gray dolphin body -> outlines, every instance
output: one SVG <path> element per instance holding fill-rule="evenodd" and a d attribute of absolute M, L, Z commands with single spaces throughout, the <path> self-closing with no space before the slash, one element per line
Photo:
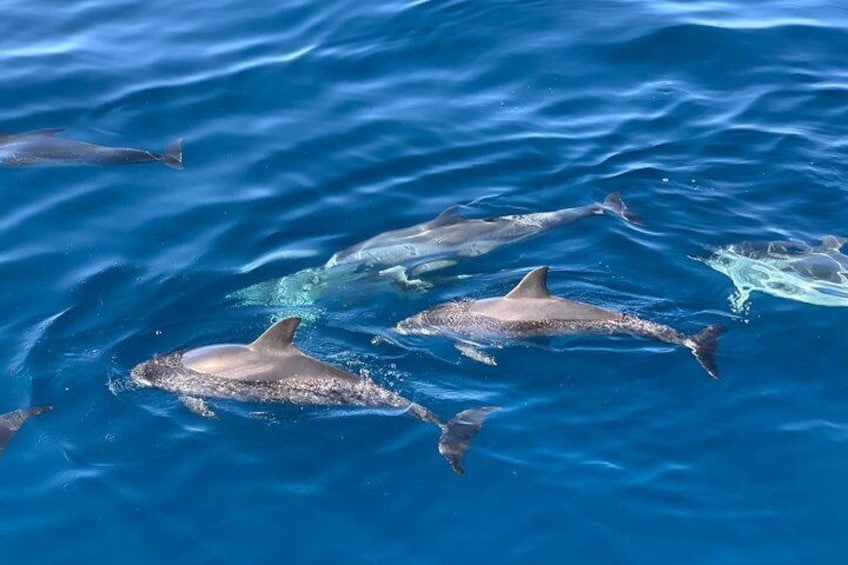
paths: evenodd
<path fill-rule="evenodd" d="M 432 220 L 406 228 L 385 232 L 336 253 L 322 267 L 305 269 L 279 279 L 262 282 L 237 291 L 229 296 L 246 305 L 269 305 L 295 308 L 313 303 L 327 293 L 337 293 L 347 287 L 356 288 L 357 283 L 384 280 L 398 283 L 402 288 L 429 288 L 433 283 L 420 279 L 422 275 L 455 265 L 462 259 L 484 255 L 498 248 L 586 218 L 609 213 L 635 224 L 643 223 L 624 203 L 619 193 L 611 193 L 603 202 L 549 212 L 502 216 L 483 219 L 468 219 L 461 216 L 459 206 L 450 207 Z"/>
<path fill-rule="evenodd" d="M 192 411 L 211 418 L 215 416 L 205 403 L 204 398 L 222 398 L 255 402 L 274 402 L 300 405 L 353 406 L 401 409 L 425 423 L 437 425 L 441 431 L 439 450 L 458 474 L 464 474 L 462 458 L 485 418 L 495 408 L 487 407 L 462 411 L 446 425 L 426 408 L 380 386 L 370 379 L 361 377 L 305 355 L 291 342 L 300 318 L 289 318 L 276 323 L 251 344 L 233 344 L 213 345 L 159 356 L 138 365 L 131 372 L 132 379 L 140 385 L 156 387 L 180 395 Z"/>
<path fill-rule="evenodd" d="M 396 327 L 397 333 L 411 335 L 444 335 L 470 339 L 496 339 L 577 334 L 629 334 L 687 347 L 711 376 L 718 379 L 718 370 L 715 360 L 717 340 L 723 328 L 710 325 L 696 336 L 688 336 L 668 326 L 644 320 L 622 312 L 604 309 L 588 304 L 569 300 L 551 295 L 547 287 L 548 267 L 540 267 L 527 274 L 518 285 L 504 297 L 450 302 L 422 312 L 400 322 Z"/>
<path fill-rule="evenodd" d="M 483 219 L 467 219 L 461 215 L 459 206 L 448 208 L 433 220 L 406 228 L 385 232 L 334 254 L 325 265 L 326 269 L 343 266 L 372 269 L 382 269 L 403 266 L 411 277 L 457 264 L 457 258 L 474 257 L 488 253 L 502 246 L 520 241 L 552 229 L 563 226 L 588 217 L 611 213 L 632 223 L 641 224 L 641 220 L 625 205 L 619 193 L 609 194 L 602 204 L 595 203 L 584 206 L 548 212 L 502 216 Z"/>
<path fill-rule="evenodd" d="M 108 147 L 56 137 L 63 129 L 46 129 L 18 134 L 4 135 L 0 133 L 0 165 L 14 167 L 48 165 L 126 165 L 153 162 L 159 162 L 171 168 L 182 169 L 182 159 L 181 140 L 177 140 L 167 147 L 163 155 L 144 150 L 130 148 Z"/>
<path fill-rule="evenodd" d="M 1 415 L 0 416 L 0 456 L 4 452 L 9 443 L 17 431 L 31 418 L 52 410 L 52 406 L 41 406 L 30 408 L 17 410 Z"/>

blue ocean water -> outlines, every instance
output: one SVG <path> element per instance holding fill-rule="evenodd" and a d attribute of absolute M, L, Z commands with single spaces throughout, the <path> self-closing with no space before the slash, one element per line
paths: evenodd
<path fill-rule="evenodd" d="M 155 164 L 131 167 L 0 169 L 4 205 L 0 209 L 0 412 L 32 404 L 53 404 L 56 411 L 27 423 L 0 460 L 0 562 L 240 563 L 331 562 L 842 563 L 848 550 L 848 493 L 843 482 L 848 453 L 845 311 L 758 295 L 744 317 L 730 313 L 731 282 L 696 260 L 706 246 L 753 239 L 814 239 L 845 233 L 848 12 L 843 2 L 535 1 L 296 1 L 6 0 L 0 30 L 0 131 L 64 127 L 68 138 L 157 150 L 184 135 L 185 170 L 177 172 Z M 406 416 L 376 411 L 221 403 L 217 421 L 196 417 L 168 393 L 128 386 L 128 369 L 155 354 L 208 343 L 250 341 L 280 314 L 274 307 L 242 306 L 225 297 L 244 287 L 323 264 L 335 251 L 381 232 L 422 222 L 459 202 L 479 217 L 587 204 L 617 189 L 649 225 L 638 229 L 608 217 L 587 220 L 462 264 L 428 293 L 364 288 L 302 304 L 298 345 L 314 355 L 370 376 L 446 417 L 473 405 L 498 404 L 466 458 L 467 476 L 456 477 L 436 451 L 437 431 Z M 443 342 L 371 343 L 399 320 L 445 299 L 501 295 L 536 265 L 550 265 L 552 291 L 693 331 L 711 322 L 728 326 L 720 346 L 721 381 L 711 380 L 685 350 L 628 338 L 559 339 L 496 351 L 499 365 L 491 368 L 462 357 Z"/>

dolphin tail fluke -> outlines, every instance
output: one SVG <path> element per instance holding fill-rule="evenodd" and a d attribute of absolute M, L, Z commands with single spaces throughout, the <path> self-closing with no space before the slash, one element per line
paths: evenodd
<path fill-rule="evenodd" d="M 183 169 L 182 156 L 182 138 L 178 138 L 168 146 L 162 156 L 161 161 L 168 167 L 179 170 Z"/>
<path fill-rule="evenodd" d="M 24 424 L 30 418 L 52 410 L 52 406 L 42 406 L 25 409 L 21 409 L 0 415 L 0 455 L 2 453 L 15 434 Z"/>
<path fill-rule="evenodd" d="M 696 335 L 691 338 L 688 346 L 692 351 L 693 354 L 702 366 L 708 373 L 712 377 L 718 379 L 719 377 L 717 364 L 715 358 L 717 350 L 719 336 L 725 331 L 724 327 L 717 325 L 710 325 Z"/>
<path fill-rule="evenodd" d="M 613 192 L 606 197 L 603 203 L 604 209 L 609 212 L 620 217 L 630 223 L 637 225 L 644 226 L 645 222 L 628 207 L 623 200 L 619 192 Z"/>
<path fill-rule="evenodd" d="M 472 441 L 482 426 L 485 419 L 498 408 L 495 407 L 484 407 L 480 408 L 464 410 L 458 414 L 446 424 L 442 426 L 442 433 L 439 443 L 439 452 L 446 459 L 457 474 L 464 475 L 465 471 L 462 460 Z"/>

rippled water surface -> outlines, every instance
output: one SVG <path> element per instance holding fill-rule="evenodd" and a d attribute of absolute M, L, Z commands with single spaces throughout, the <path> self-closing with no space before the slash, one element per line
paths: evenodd
<path fill-rule="evenodd" d="M 301 1 L 7 0 L 0 25 L 0 132 L 62 127 L 66 138 L 160 150 L 174 138 L 184 136 L 184 171 L 153 164 L 130 167 L 0 169 L 0 360 L 3 370 L 0 412 L 32 404 L 53 404 L 56 410 L 26 424 L 0 460 L 0 562 L 243 563 L 318 562 L 843 563 L 846 555 L 848 434 L 845 311 L 761 295 L 739 317 L 730 310 L 731 281 L 698 261 L 706 248 L 746 240 L 801 239 L 847 234 L 848 10 L 844 2 L 534 1 Z M 455 476 L 436 450 L 438 431 L 395 412 L 218 403 L 219 420 L 200 419 L 169 393 L 129 386 L 129 368 L 158 353 L 209 343 L 250 341 L 277 317 L 294 313 L 305 318 L 296 340 L 303 350 L 372 378 L 447 417 L 473 405 L 498 405 L 467 456 L 467 476 Z M 476 217 L 549 210 L 597 201 L 618 190 L 648 225 L 638 228 L 611 217 L 589 219 L 445 269 L 430 289 L 404 290 L 392 284 L 341 284 L 317 296 L 287 295 L 283 305 L 245 304 L 228 297 L 245 287 L 321 266 L 334 252 L 384 231 L 426 221 L 455 203 Z M 495 368 L 473 362 L 439 339 L 386 341 L 395 322 L 446 299 L 503 295 L 530 267 L 550 264 L 553 292 L 694 331 L 711 322 L 727 326 L 718 354 L 722 380 L 711 380 L 684 349 L 627 338 L 559 338 L 498 350 Z"/>

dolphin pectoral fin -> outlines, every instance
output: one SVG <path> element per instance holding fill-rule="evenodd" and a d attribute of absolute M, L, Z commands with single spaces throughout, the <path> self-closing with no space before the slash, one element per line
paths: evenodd
<path fill-rule="evenodd" d="M 464 356 L 475 361 L 491 366 L 496 366 L 497 362 L 493 355 L 485 353 L 480 347 L 464 342 L 456 342 L 454 345 L 457 350 Z"/>
<path fill-rule="evenodd" d="M 217 414 L 210 408 L 208 402 L 204 399 L 198 397 L 188 396 L 179 396 L 180 401 L 184 404 L 186 408 L 196 415 L 207 418 L 217 418 Z"/>
<path fill-rule="evenodd" d="M 0 415 L 0 453 L 1 455 L 18 430 L 31 418 L 52 410 L 52 406 L 42 406 L 26 409 L 21 409 Z"/>
<path fill-rule="evenodd" d="M 459 263 L 454 260 L 437 260 L 420 264 L 413 267 L 406 272 L 413 277 L 417 277 L 435 271 L 448 268 L 456 265 Z"/>
<path fill-rule="evenodd" d="M 405 267 L 399 266 L 394 266 L 378 271 L 378 275 L 381 277 L 390 278 L 390 279 L 399 281 L 403 280 L 407 280 L 407 271 Z"/>
<path fill-rule="evenodd" d="M 378 274 L 381 277 L 387 278 L 405 289 L 427 289 L 431 287 L 431 283 L 421 279 L 409 278 L 409 272 L 404 266 L 395 266 L 379 271 Z"/>
<path fill-rule="evenodd" d="M 458 414 L 446 424 L 442 426 L 442 432 L 439 443 L 439 453 L 446 459 L 457 474 L 464 475 L 465 471 L 462 459 L 469 448 L 472 441 L 481 428 L 485 419 L 498 408 L 489 406 L 475 409 L 464 410 Z"/>

